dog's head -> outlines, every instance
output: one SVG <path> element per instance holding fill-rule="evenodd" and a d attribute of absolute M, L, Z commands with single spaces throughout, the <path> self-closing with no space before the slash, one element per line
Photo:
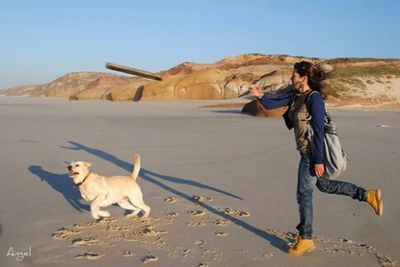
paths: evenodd
<path fill-rule="evenodd" d="M 87 176 L 90 172 L 91 163 L 86 162 L 82 161 L 75 161 L 68 164 L 67 169 L 68 174 L 75 182 L 79 182 Z"/>

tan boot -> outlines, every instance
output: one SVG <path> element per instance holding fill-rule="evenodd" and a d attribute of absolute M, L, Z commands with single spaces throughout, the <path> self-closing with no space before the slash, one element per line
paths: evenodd
<path fill-rule="evenodd" d="M 313 240 L 311 239 L 303 239 L 302 237 L 298 236 L 296 244 L 292 247 L 288 249 L 288 253 L 293 256 L 300 256 L 307 252 L 310 252 L 314 250 L 315 249 L 315 245 Z"/>
<path fill-rule="evenodd" d="M 382 192 L 378 189 L 370 189 L 372 190 L 367 190 L 367 201 L 372 207 L 377 215 L 382 216 L 383 214 L 383 202 L 381 199 Z"/>

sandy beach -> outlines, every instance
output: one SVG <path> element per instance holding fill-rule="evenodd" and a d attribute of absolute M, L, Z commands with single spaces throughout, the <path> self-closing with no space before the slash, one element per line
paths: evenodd
<path fill-rule="evenodd" d="M 238 108 L 201 108 L 207 105 L 224 103 L 224 101 L 146 102 L 70 101 L 54 98 L 0 97 L 1 148 L 0 213 L 0 266 L 233 266 L 395 266 L 400 258 L 400 232 L 397 225 L 400 220 L 400 117 L 398 112 L 333 109 L 331 114 L 339 128 L 341 139 L 349 157 L 348 169 L 341 178 L 367 188 L 381 187 L 385 205 L 383 217 L 378 217 L 368 205 L 346 197 L 323 194 L 314 189 L 314 233 L 318 250 L 301 257 L 292 257 L 286 253 L 287 243 L 294 241 L 298 215 L 295 193 L 299 155 L 296 151 L 292 132 L 288 132 L 280 118 L 265 119 L 241 114 Z M 91 162 L 93 172 L 105 175 L 128 175 L 133 170 L 133 153 L 141 153 L 142 165 L 138 180 L 144 194 L 144 200 L 152 208 L 149 219 L 124 217 L 124 210 L 117 206 L 106 208 L 111 214 L 111 218 L 96 221 L 90 215 L 89 207 L 66 173 L 66 163 L 76 159 Z"/>

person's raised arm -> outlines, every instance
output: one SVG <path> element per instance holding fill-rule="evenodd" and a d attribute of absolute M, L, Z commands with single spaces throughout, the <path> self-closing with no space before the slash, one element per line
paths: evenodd
<path fill-rule="evenodd" d="M 293 90 L 289 90 L 283 93 L 282 93 L 275 95 L 267 95 L 263 94 L 262 88 L 254 84 L 249 86 L 251 93 L 254 97 L 258 98 L 264 107 L 268 109 L 273 109 L 284 106 L 287 106 L 295 96 L 295 94 Z"/>

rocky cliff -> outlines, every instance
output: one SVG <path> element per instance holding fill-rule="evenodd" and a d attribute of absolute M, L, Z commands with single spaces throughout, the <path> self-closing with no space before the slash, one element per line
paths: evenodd
<path fill-rule="evenodd" d="M 359 58 L 333 59 L 327 60 L 316 58 L 295 57 L 282 55 L 249 54 L 226 58 L 211 64 L 199 64 L 188 62 L 183 63 L 166 71 L 159 72 L 163 79 L 162 81 L 154 81 L 142 78 L 92 72 L 80 72 L 70 73 L 44 85 L 24 86 L 1 91 L 1 95 L 48 96 L 65 97 L 73 100 L 96 99 L 106 99 L 116 101 L 148 100 L 221 99 L 229 99 L 236 98 L 248 90 L 249 84 L 256 83 L 264 87 L 265 91 L 275 91 L 283 88 L 289 84 L 294 63 L 304 59 L 314 62 L 324 62 L 331 65 L 335 69 L 328 75 L 324 86 L 326 93 L 330 96 L 329 100 L 334 104 L 340 105 L 356 103 L 365 105 L 400 102 L 400 60 L 394 59 L 381 59 Z"/>

